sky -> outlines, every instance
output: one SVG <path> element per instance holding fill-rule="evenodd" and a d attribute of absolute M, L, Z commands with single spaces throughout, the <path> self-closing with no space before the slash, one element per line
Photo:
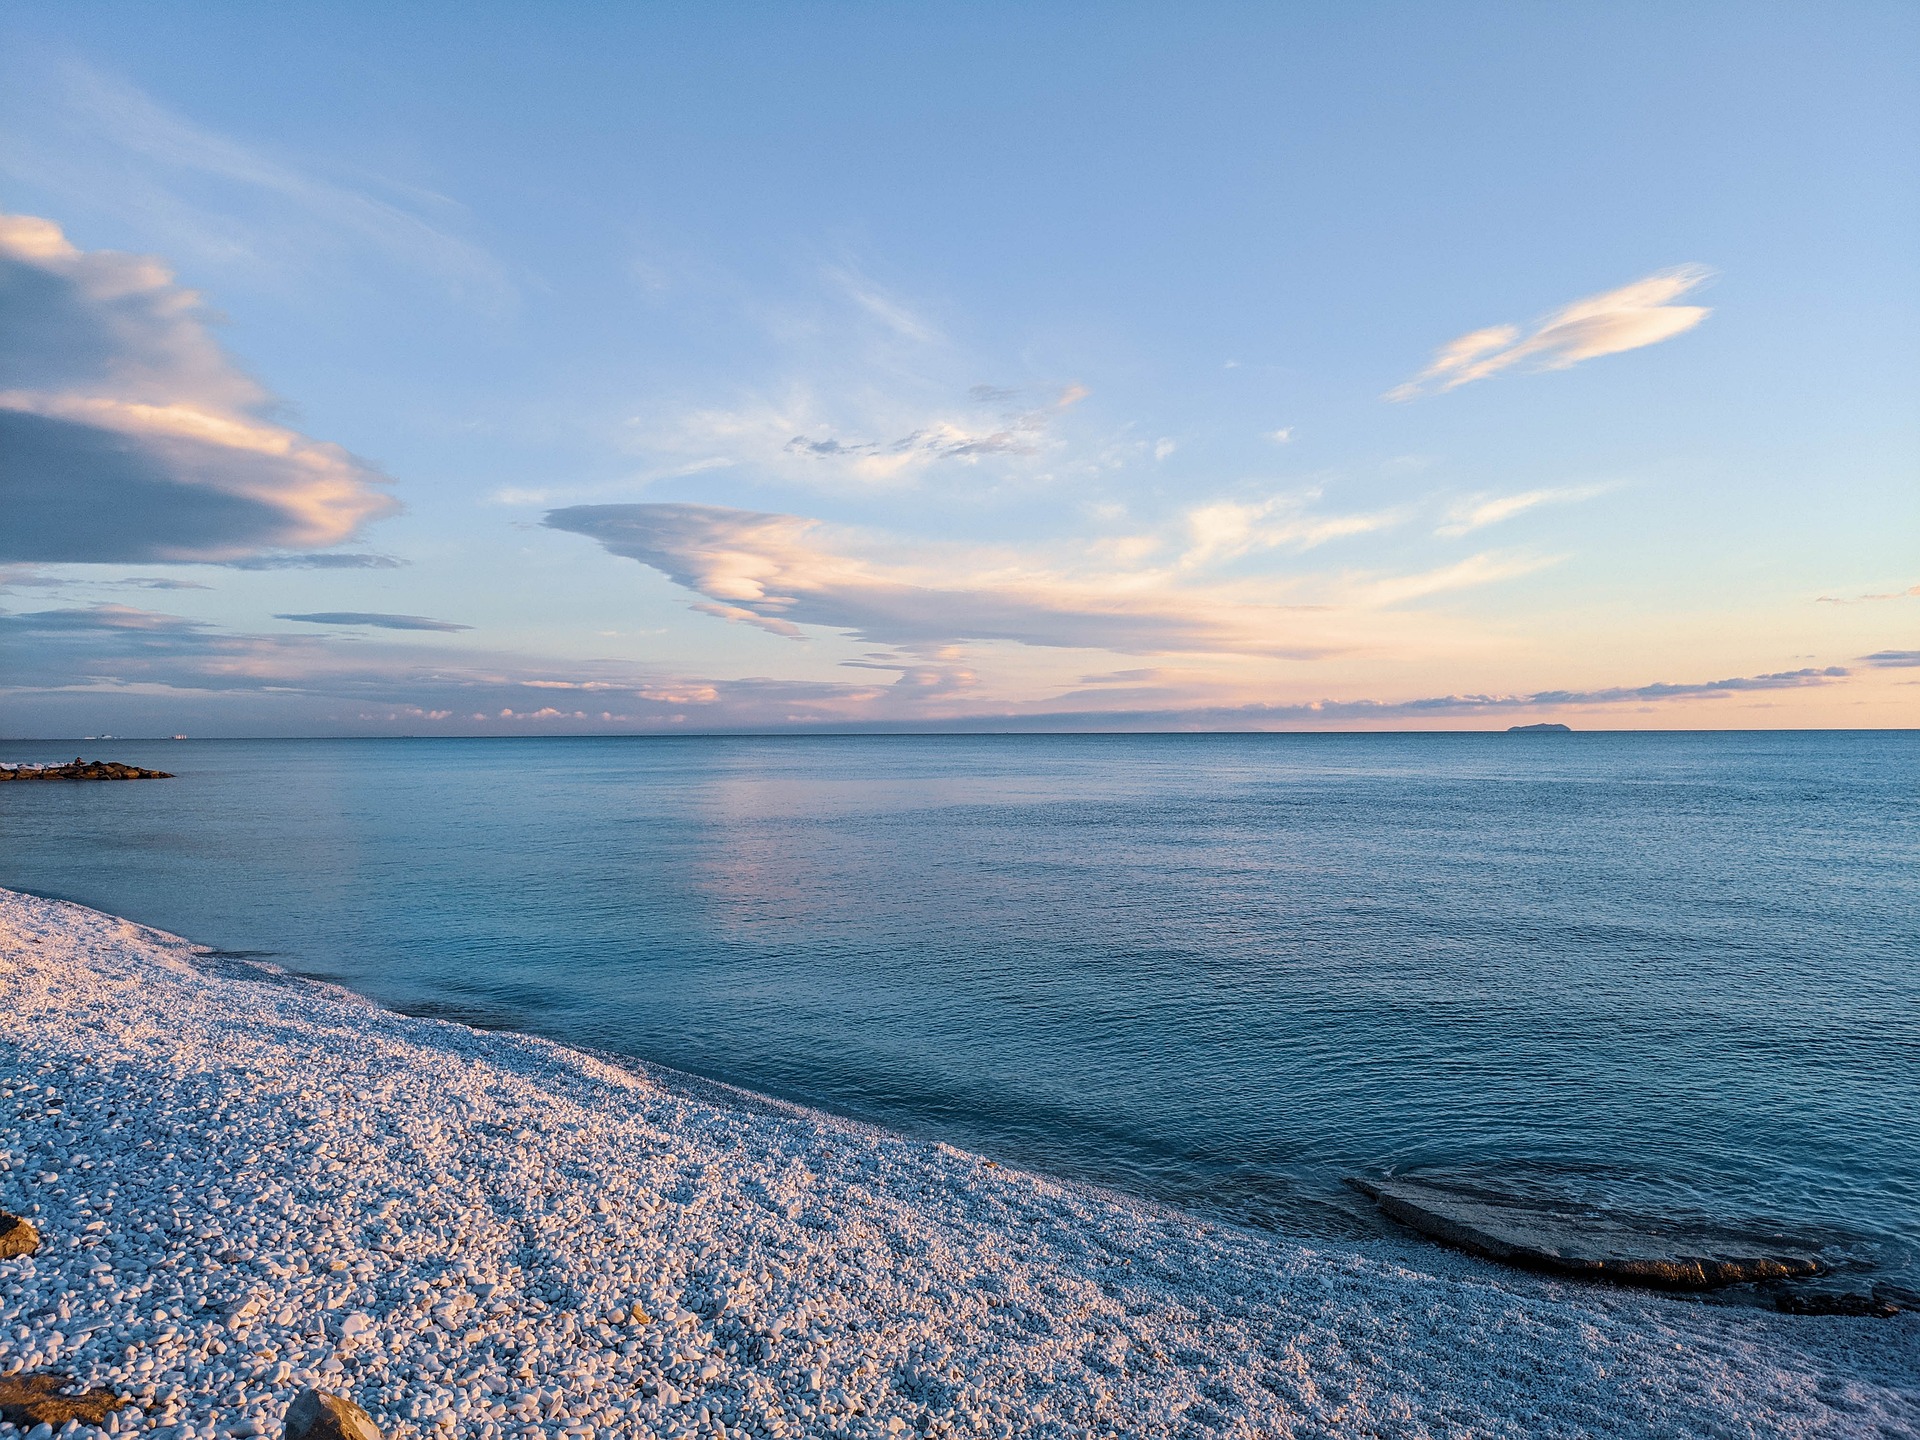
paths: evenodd
<path fill-rule="evenodd" d="M 731 730 L 1484 729 L 1555 720 L 1583 729 L 1913 727 L 1920 713 L 1920 9 L 1901 3 L 1095 5 L 1065 4 L 0 4 L 0 735 L 26 736 L 676 733 Z"/>

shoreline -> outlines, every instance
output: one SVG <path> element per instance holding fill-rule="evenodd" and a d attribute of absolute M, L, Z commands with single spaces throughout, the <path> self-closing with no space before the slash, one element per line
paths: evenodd
<path fill-rule="evenodd" d="M 1920 1321 L 1797 1318 L 1505 1273 L 1456 1257 L 1300 1244 L 1037 1175 L 708 1081 L 688 1087 L 536 1037 L 398 1014 L 341 990 L 220 961 L 201 947 L 77 905 L 0 890 L 0 1210 L 29 1216 L 45 1237 L 36 1257 L 0 1261 L 0 1371 L 54 1367 L 152 1406 L 110 1419 L 109 1433 L 276 1434 L 287 1403 L 307 1384 L 352 1396 L 393 1436 L 776 1435 L 1920 1435 Z"/>

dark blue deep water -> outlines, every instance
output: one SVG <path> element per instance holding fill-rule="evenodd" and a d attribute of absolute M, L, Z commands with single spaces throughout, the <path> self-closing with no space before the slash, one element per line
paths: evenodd
<path fill-rule="evenodd" d="M 1677 734 L 123 742 L 79 748 L 178 772 L 173 782 L 0 787 L 0 884 L 68 898 L 347 984 L 388 1004 L 630 1054 L 1052 1170 L 1307 1235 L 1352 1235 L 1371 1224 L 1339 1178 L 1388 1170 L 1458 1173 L 1645 1210 L 1816 1228 L 1882 1273 L 1912 1279 L 1920 1213 L 1920 733 Z M 0 759 L 71 758 L 70 743 L 7 746 Z"/>

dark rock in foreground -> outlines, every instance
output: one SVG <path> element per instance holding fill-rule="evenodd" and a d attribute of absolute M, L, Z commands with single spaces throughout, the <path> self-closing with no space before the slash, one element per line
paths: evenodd
<path fill-rule="evenodd" d="M 23 1217 L 0 1212 L 0 1260 L 15 1258 L 33 1254 L 39 1247 L 40 1237 L 35 1226 Z"/>
<path fill-rule="evenodd" d="M 1485 1192 L 1404 1179 L 1348 1182 L 1375 1201 L 1384 1215 L 1432 1239 L 1515 1266 L 1544 1272 L 1664 1289 L 1695 1291 L 1817 1274 L 1824 1268 L 1813 1246 L 1790 1237 L 1696 1230 L 1661 1231 L 1651 1223 L 1574 1206 L 1551 1206 Z"/>
<path fill-rule="evenodd" d="M 24 1429 L 44 1424 L 57 1430 L 72 1421 L 91 1426 L 103 1425 L 109 1413 L 134 1402 L 107 1389 L 95 1389 L 76 1395 L 61 1393 L 72 1383 L 70 1377 L 50 1372 L 0 1376 L 0 1418 Z"/>
<path fill-rule="evenodd" d="M 72 763 L 49 766 L 26 766 L 14 768 L 0 768 L 0 782 L 20 780 L 121 780 L 164 778 L 174 778 L 173 774 L 109 761 L 88 761 L 77 757 Z"/>
<path fill-rule="evenodd" d="M 349 1399 L 308 1388 L 298 1395 L 287 1412 L 284 1432 L 286 1440 L 382 1440 L 381 1433 L 365 1410 Z"/>
<path fill-rule="evenodd" d="M 1508 727 L 1507 734 L 1562 734 L 1571 733 L 1571 727 L 1561 723 L 1543 722 Z"/>

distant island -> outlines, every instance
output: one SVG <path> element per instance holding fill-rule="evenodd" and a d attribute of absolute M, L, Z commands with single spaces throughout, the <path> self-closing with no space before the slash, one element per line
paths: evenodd
<path fill-rule="evenodd" d="M 87 761 L 77 756 L 72 762 L 52 765 L 0 764 L 0 782 L 19 780 L 123 780 L 161 778 L 175 778 L 172 774 L 109 761 Z"/>
<path fill-rule="evenodd" d="M 1506 733 L 1513 734 L 1559 734 L 1572 733 L 1570 727 L 1565 724 L 1550 722 L 1510 726 Z"/>

